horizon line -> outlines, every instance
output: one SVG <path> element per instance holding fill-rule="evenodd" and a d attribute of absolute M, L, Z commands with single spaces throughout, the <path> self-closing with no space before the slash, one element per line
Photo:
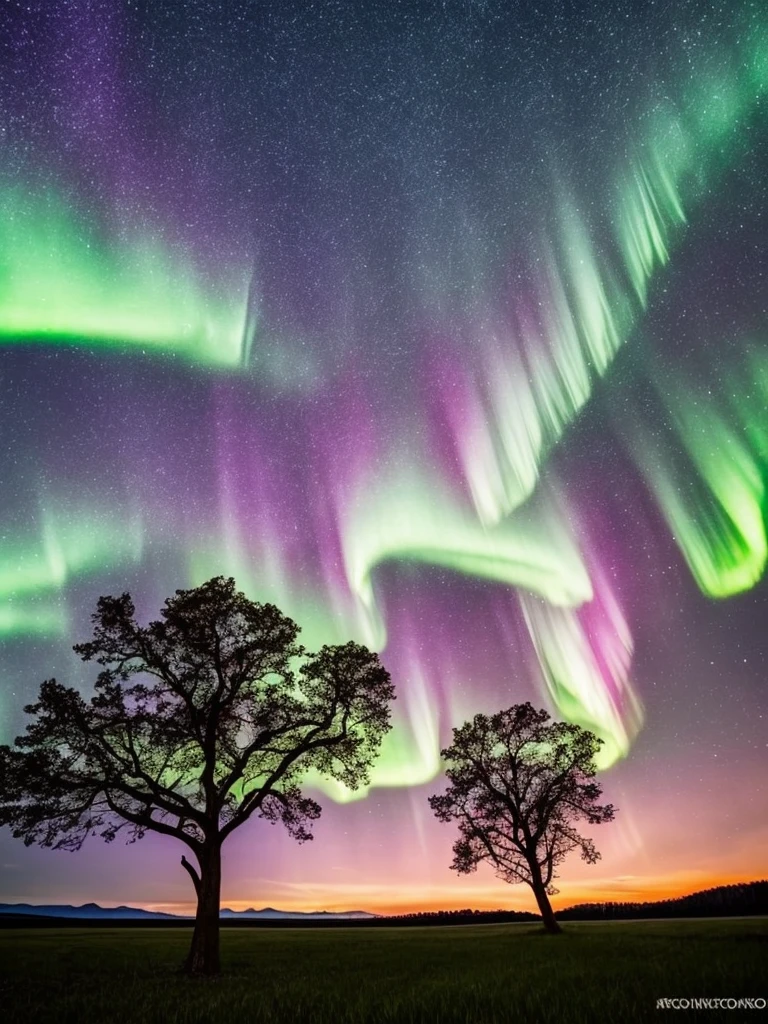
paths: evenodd
<path fill-rule="evenodd" d="M 218 912 L 228 911 L 236 914 L 271 911 L 288 915 L 338 915 L 365 914 L 377 917 L 394 917 L 420 914 L 459 913 L 463 911 L 474 913 L 538 913 L 524 908 L 503 907 L 435 906 L 395 910 L 384 910 L 372 911 L 359 906 L 341 910 L 317 909 L 281 909 L 272 905 L 256 906 L 252 904 L 239 910 L 226 904 L 221 904 Z M 27 899 L 14 902 L 0 901 L 1 906 L 66 907 L 75 910 L 90 906 L 105 910 L 133 910 L 183 918 L 195 916 L 195 903 L 162 903 L 154 902 L 149 906 L 126 903 L 98 902 L 92 900 L 82 903 L 54 902 L 50 900 Z M 636 899 L 597 898 L 593 897 L 571 902 L 559 908 L 555 913 L 585 905 L 614 904 L 648 904 L 670 902 L 718 889 L 744 885 L 754 885 L 768 882 L 768 878 L 754 878 L 720 883 L 684 892 L 674 896 Z M 177 910 L 161 909 L 168 907 L 181 908 Z M 189 911 L 184 913 L 183 907 L 188 907 Z"/>

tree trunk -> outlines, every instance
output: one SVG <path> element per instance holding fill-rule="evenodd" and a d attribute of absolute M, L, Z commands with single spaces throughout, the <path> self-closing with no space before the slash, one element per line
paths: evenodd
<path fill-rule="evenodd" d="M 529 863 L 532 876 L 532 881 L 531 885 L 540 911 L 544 927 L 551 934 L 560 934 L 562 930 L 554 915 L 543 880 L 538 862 Z"/>
<path fill-rule="evenodd" d="M 184 965 L 185 972 L 192 975 L 217 975 L 220 970 L 219 938 L 220 928 L 221 846 L 217 841 L 203 849 L 198 858 L 200 867 L 200 875 L 195 885 L 198 898 L 196 917 L 191 947 Z M 182 862 L 194 879 L 193 869 L 182 857 Z"/>

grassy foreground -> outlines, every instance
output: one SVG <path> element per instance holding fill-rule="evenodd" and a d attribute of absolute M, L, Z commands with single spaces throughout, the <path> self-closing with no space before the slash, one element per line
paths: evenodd
<path fill-rule="evenodd" d="M 431 1022 L 464 1024 L 613 1022 L 657 1020 L 768 1020 L 768 1010 L 657 1010 L 658 997 L 768 997 L 768 920 L 754 920 L 567 924 L 564 935 L 552 938 L 530 924 L 388 929 L 222 930 L 223 976 L 213 981 L 188 981 L 175 974 L 191 937 L 186 930 L 96 929 L 9 930 L 0 932 L 0 1015 L 5 1024 L 108 1024 L 112 1022 L 174 1024 L 261 1024 L 351 1024 L 355 1022 Z"/>

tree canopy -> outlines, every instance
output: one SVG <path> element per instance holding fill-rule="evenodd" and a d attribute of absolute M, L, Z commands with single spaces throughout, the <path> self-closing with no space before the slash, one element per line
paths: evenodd
<path fill-rule="evenodd" d="M 597 781 L 594 760 L 602 741 L 577 725 L 551 721 L 548 713 L 525 702 L 490 716 L 480 714 L 453 732 L 453 743 L 441 753 L 446 762 L 447 791 L 428 798 L 433 811 L 441 822 L 458 821 L 459 835 L 454 844 L 452 869 L 460 873 L 473 872 L 482 861 L 490 864 L 500 878 L 511 883 L 525 882 L 532 888 L 548 931 L 559 931 L 548 897 L 557 891 L 553 885 L 557 867 L 571 851 L 579 850 L 584 861 L 594 863 L 601 857 L 591 838 L 581 835 L 575 824 L 582 820 L 593 826 L 614 819 L 615 807 L 598 803 L 603 791 Z"/>
<path fill-rule="evenodd" d="M 97 835 L 110 842 L 122 831 L 133 841 L 152 831 L 180 840 L 194 855 L 197 865 L 182 857 L 198 896 L 197 924 L 187 969 L 193 972 L 218 972 L 218 928 L 221 843 L 253 816 L 281 822 L 298 841 L 312 840 L 311 826 L 322 808 L 302 791 L 301 782 L 311 770 L 354 789 L 368 782 L 368 773 L 389 725 L 394 686 L 376 654 L 353 642 L 310 653 L 298 643 L 299 627 L 273 605 L 256 603 L 237 591 L 234 580 L 217 577 L 192 590 L 180 590 L 166 601 L 159 620 L 140 626 L 130 594 L 100 599 L 93 617 L 93 639 L 74 647 L 83 661 L 100 665 L 92 698 L 50 679 L 42 684 L 37 702 L 24 709 L 33 719 L 12 747 L 0 746 L 0 822 L 26 843 L 77 851 L 88 836 Z"/>

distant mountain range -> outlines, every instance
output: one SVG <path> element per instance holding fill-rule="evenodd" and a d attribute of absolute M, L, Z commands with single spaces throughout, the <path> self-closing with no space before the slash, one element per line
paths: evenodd
<path fill-rule="evenodd" d="M 225 919 L 285 919 L 318 920 L 372 919 L 379 916 L 365 911 L 333 912 L 326 911 L 306 912 L 287 912 L 268 907 L 260 910 L 249 908 L 243 911 L 235 911 L 225 908 L 220 911 L 220 918 Z"/>
<path fill-rule="evenodd" d="M 192 915 L 179 915 L 148 911 L 138 908 L 123 906 L 112 908 L 104 908 L 92 902 L 78 907 L 69 905 L 32 905 L 31 904 L 0 904 L 0 915 L 27 916 L 73 919 L 133 920 L 140 921 L 162 920 L 177 921 L 192 920 Z M 251 908 L 238 912 L 227 908 L 221 909 L 220 916 L 224 920 L 249 919 L 280 920 L 322 920 L 369 919 L 378 916 L 364 911 L 354 911 L 338 913 L 324 911 L 314 912 L 304 912 L 282 911 L 269 907 L 258 910 Z"/>

